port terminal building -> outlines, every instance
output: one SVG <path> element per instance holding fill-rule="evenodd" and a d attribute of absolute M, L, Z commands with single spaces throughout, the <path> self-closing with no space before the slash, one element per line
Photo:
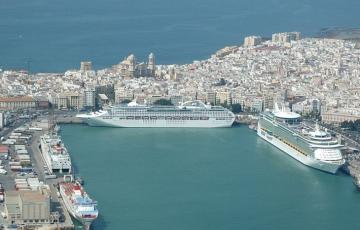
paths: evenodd
<path fill-rule="evenodd" d="M 5 214 L 8 220 L 13 224 L 37 225 L 41 225 L 53 223 L 58 222 L 59 218 L 51 214 L 50 209 L 50 195 L 44 190 L 42 191 L 9 191 L 5 192 Z"/>

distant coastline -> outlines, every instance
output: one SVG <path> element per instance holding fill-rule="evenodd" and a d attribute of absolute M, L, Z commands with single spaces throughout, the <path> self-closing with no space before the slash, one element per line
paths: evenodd
<path fill-rule="evenodd" d="M 315 35 L 315 38 L 330 38 L 334 39 L 351 40 L 355 41 L 360 42 L 360 28 L 351 28 L 339 27 L 336 27 L 332 28 L 324 28 L 319 31 L 318 34 Z"/>
<path fill-rule="evenodd" d="M 305 36 L 303 37 L 312 38 L 325 38 L 332 39 L 347 40 L 356 42 L 358 47 L 360 48 L 360 28 L 335 27 L 326 27 L 321 29 L 314 34 Z M 0 70 L 10 70 L 19 71 L 27 69 L 30 69 L 30 65 L 33 61 L 30 59 L 26 61 L 26 66 L 19 68 L 3 68 L 0 62 Z M 33 74 L 46 73 L 64 73 L 72 68 L 62 71 L 36 71 L 32 72 Z M 258 35 L 261 36 L 263 41 L 268 41 L 272 39 L 271 36 L 267 35 L 263 36 L 264 35 Z M 237 43 L 232 45 L 237 47 L 242 46 L 243 40 L 240 39 Z M 210 56 L 220 50 L 226 48 L 232 44 L 223 44 L 225 45 L 222 49 L 214 50 Z M 190 62 L 186 63 L 178 64 L 180 63 L 164 64 L 165 65 L 184 65 L 192 63 Z M 112 64 L 109 66 L 108 64 L 106 67 L 95 69 L 98 70 L 105 69 L 109 68 Z M 199 60 L 205 60 L 210 57 L 204 57 Z M 197 60 L 195 57 L 192 61 Z"/>

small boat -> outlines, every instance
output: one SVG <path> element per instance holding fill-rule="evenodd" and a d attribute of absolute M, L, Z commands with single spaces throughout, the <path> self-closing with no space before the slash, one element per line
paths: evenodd
<path fill-rule="evenodd" d="M 80 185 L 84 185 L 84 181 L 82 177 L 76 177 L 75 181 L 79 183 Z"/>

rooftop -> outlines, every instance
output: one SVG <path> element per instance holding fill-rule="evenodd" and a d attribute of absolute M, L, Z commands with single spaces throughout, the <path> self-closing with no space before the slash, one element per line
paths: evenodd
<path fill-rule="evenodd" d="M 287 111 L 277 111 L 279 112 L 274 112 L 274 115 L 279 118 L 292 119 L 300 118 L 301 116 L 298 114 L 293 112 Z"/>
<path fill-rule="evenodd" d="M 34 98 L 29 96 L 21 96 L 17 97 L 8 97 L 0 98 L 0 102 L 33 102 L 34 100 Z"/>

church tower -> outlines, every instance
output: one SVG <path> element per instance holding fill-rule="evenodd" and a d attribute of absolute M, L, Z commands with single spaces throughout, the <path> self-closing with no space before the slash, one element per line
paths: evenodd
<path fill-rule="evenodd" d="M 129 77 L 135 77 L 136 65 L 136 60 L 134 55 L 132 54 L 130 55 L 129 55 L 127 59 L 128 67 Z"/>
<path fill-rule="evenodd" d="M 154 77 L 155 75 L 155 67 L 156 69 L 155 64 L 156 66 L 155 61 L 155 55 L 152 53 L 151 52 L 148 58 L 148 66 L 149 76 Z"/>

